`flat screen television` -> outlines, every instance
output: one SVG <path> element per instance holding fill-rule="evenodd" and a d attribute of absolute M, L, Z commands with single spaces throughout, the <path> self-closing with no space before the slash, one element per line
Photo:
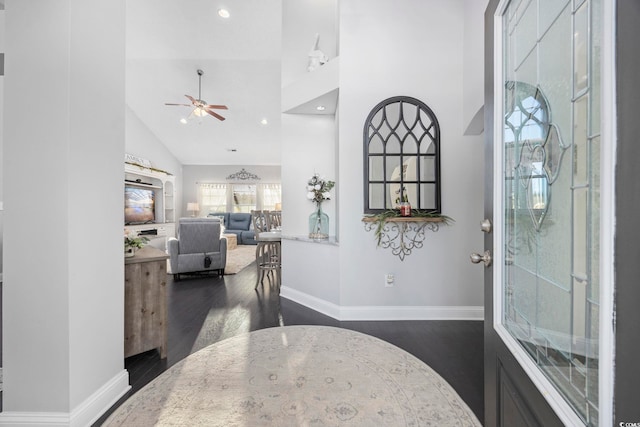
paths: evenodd
<path fill-rule="evenodd" d="M 125 224 L 138 224 L 151 223 L 155 222 L 155 194 L 153 190 L 132 186 L 125 186 L 124 199 L 125 209 L 124 207 Z"/>

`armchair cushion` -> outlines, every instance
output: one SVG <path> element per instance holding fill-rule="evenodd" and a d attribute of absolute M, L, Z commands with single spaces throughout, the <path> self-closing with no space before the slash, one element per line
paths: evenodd
<path fill-rule="evenodd" d="M 248 231 L 251 223 L 251 218 L 250 214 L 242 213 L 230 213 L 229 218 L 228 229 Z"/>
<path fill-rule="evenodd" d="M 255 238 L 255 234 L 254 230 L 250 230 L 248 231 L 244 231 L 240 232 L 242 244 L 247 245 L 257 245 L 257 242 Z"/>
<path fill-rule="evenodd" d="M 186 253 L 220 252 L 220 222 L 214 219 L 205 219 L 206 221 L 180 222 L 179 227 L 180 253 Z"/>

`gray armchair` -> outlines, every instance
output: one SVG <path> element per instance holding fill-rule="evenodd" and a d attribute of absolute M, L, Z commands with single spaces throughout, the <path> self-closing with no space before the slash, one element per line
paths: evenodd
<path fill-rule="evenodd" d="M 170 257 L 170 268 L 175 280 L 180 280 L 180 273 L 195 273 L 213 271 L 217 271 L 219 275 L 223 275 L 226 263 L 227 247 L 227 240 L 221 237 L 221 224 L 218 218 L 179 218 L 177 233 L 178 238 L 169 238 L 168 243 L 168 253 Z"/>

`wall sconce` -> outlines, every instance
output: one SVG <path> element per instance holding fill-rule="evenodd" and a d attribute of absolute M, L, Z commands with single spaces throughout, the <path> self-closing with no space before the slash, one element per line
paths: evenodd
<path fill-rule="evenodd" d="M 187 210 L 188 212 L 192 212 L 191 217 L 195 217 L 196 216 L 196 212 L 199 211 L 199 207 L 198 203 L 194 202 L 189 202 L 187 205 Z"/>

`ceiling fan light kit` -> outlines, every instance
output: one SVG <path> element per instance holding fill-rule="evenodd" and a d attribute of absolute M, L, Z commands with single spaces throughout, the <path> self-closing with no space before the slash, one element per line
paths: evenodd
<path fill-rule="evenodd" d="M 225 118 L 212 110 L 217 109 L 227 110 L 228 109 L 226 105 L 211 105 L 206 103 L 206 101 L 202 100 L 201 91 L 201 80 L 204 73 L 200 68 L 197 71 L 199 82 L 198 98 L 197 99 L 189 95 L 185 95 L 191 102 L 191 104 L 164 103 L 165 105 L 174 106 L 181 106 L 194 107 L 190 115 L 193 115 L 197 117 L 203 117 L 210 115 L 216 118 L 221 121 L 225 120 Z M 182 124 L 184 122 L 181 120 Z"/>

